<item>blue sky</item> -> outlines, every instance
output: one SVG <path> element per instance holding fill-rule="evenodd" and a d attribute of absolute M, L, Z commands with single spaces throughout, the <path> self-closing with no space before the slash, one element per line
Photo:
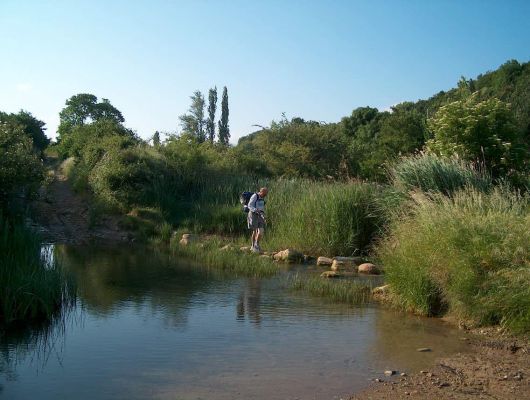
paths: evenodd
<path fill-rule="evenodd" d="M 229 87 L 231 142 L 254 130 L 253 124 L 267 125 L 283 113 L 314 120 L 337 121 L 357 107 L 368 105 L 384 109 L 402 101 L 426 98 L 439 91 L 453 87 L 462 75 L 469 77 L 494 69 L 510 58 L 525 62 L 530 60 L 530 1 L 397 1 L 296 1 L 228 1 L 133 1 L 62 1 L 0 0 L 0 110 L 14 112 L 24 108 L 47 123 L 49 136 L 54 136 L 65 100 L 73 94 L 86 92 L 107 98 L 125 115 L 126 125 L 146 139 L 156 131 L 175 132 L 178 128 L 178 116 L 186 112 L 191 94 L 197 89 L 206 94 L 210 87 Z"/>

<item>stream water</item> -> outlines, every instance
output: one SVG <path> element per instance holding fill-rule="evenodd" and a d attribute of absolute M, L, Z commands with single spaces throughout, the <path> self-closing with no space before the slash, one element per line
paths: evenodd
<path fill-rule="evenodd" d="M 368 386 L 373 378 L 384 378 L 383 372 L 388 369 L 409 372 L 427 368 L 435 358 L 466 349 L 460 332 L 439 321 L 392 312 L 376 306 L 354 307 L 335 304 L 297 292 L 286 290 L 279 278 L 255 279 L 223 276 L 160 253 L 142 249 L 57 246 L 54 253 L 77 282 L 78 298 L 74 309 L 54 324 L 11 333 L 0 338 L 0 399 L 319 399 L 338 399 Z M 419 347 L 430 347 L 432 352 L 416 352 Z"/>

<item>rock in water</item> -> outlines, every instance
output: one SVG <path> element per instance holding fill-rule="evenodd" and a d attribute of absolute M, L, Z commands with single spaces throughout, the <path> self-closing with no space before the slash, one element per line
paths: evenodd
<path fill-rule="evenodd" d="M 387 298 L 389 294 L 390 290 L 390 286 L 391 285 L 387 284 L 386 285 L 375 287 L 372 291 L 373 298 L 376 300 L 383 300 Z"/>
<path fill-rule="evenodd" d="M 331 269 L 335 271 L 339 271 L 350 270 L 355 268 L 357 264 L 356 263 L 357 258 L 355 257 L 335 257 L 332 262 Z"/>
<path fill-rule="evenodd" d="M 420 352 L 430 352 L 431 350 L 431 349 L 426 347 L 424 348 L 418 348 L 417 351 Z"/>
<path fill-rule="evenodd" d="M 322 257 L 318 257 L 317 261 L 317 265 L 322 266 L 331 266 L 333 262 L 334 261 L 330 258 L 321 256 Z"/>
<path fill-rule="evenodd" d="M 359 273 L 370 274 L 379 274 L 379 270 L 378 269 L 374 264 L 370 263 L 364 263 L 360 265 L 359 264 L 358 271 Z"/>
<path fill-rule="evenodd" d="M 396 371 L 392 370 L 388 370 L 384 371 L 384 374 L 387 376 L 391 376 L 396 374 Z"/>
<path fill-rule="evenodd" d="M 277 261 L 281 261 L 291 263 L 299 263 L 303 262 L 304 258 L 304 255 L 300 252 L 296 250 L 292 249 L 287 249 L 276 253 L 273 258 Z"/>
<path fill-rule="evenodd" d="M 335 271 L 324 271 L 320 276 L 324 278 L 338 278 L 342 276 L 343 275 L 339 272 Z"/>
<path fill-rule="evenodd" d="M 186 233 L 187 234 L 183 234 L 181 239 L 179 242 L 179 244 L 186 246 L 197 242 L 198 241 L 198 237 L 197 236 L 192 234 Z"/>

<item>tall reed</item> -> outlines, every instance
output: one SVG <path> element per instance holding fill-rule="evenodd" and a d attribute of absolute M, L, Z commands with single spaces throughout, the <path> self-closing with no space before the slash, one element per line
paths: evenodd
<path fill-rule="evenodd" d="M 389 174 L 395 186 L 404 190 L 418 189 L 427 192 L 438 192 L 450 195 L 456 191 L 466 187 L 470 187 L 483 192 L 490 190 L 493 185 L 491 176 L 483 169 L 474 164 L 455 158 L 445 158 L 430 154 L 422 154 L 406 157 L 400 160 L 390 169 Z"/>
<path fill-rule="evenodd" d="M 379 245 L 377 252 L 385 270 L 387 282 L 391 284 L 395 305 L 425 315 L 437 315 L 447 313 L 480 324 L 502 324 L 516 331 L 530 332 L 530 202 L 528 198 L 498 187 L 489 193 L 468 189 L 454 193 L 452 199 L 440 194 L 422 198 L 406 215 L 397 216 L 391 224 L 390 233 Z"/>
<path fill-rule="evenodd" d="M 31 232 L 19 223 L 12 224 L 0 217 L 0 323 L 6 325 L 17 321 L 44 318 L 50 318 L 63 305 L 69 306 L 74 300 L 74 289 L 72 285 L 65 277 L 56 261 L 52 258 L 43 257 L 41 241 Z"/>

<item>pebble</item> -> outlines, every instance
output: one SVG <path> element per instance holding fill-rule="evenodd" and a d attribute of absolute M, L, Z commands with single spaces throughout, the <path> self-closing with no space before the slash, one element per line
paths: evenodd
<path fill-rule="evenodd" d="M 433 351 L 429 348 L 425 347 L 426 348 L 418 348 L 417 351 L 420 352 L 428 352 Z"/>
<path fill-rule="evenodd" d="M 405 377 L 408 375 L 404 372 L 403 371 L 400 375 L 400 376 Z"/>
<path fill-rule="evenodd" d="M 397 373 L 395 372 L 397 371 L 391 370 L 387 370 L 383 372 L 385 373 L 384 374 L 387 376 L 391 376 Z"/>

